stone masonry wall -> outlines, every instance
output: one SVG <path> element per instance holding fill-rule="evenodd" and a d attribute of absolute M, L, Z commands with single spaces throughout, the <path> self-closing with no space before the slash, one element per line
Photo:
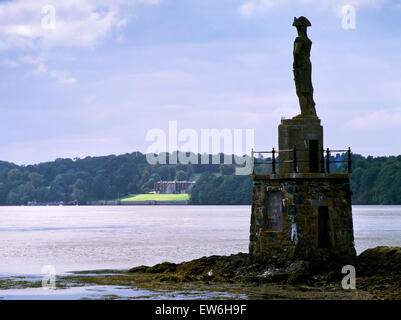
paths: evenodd
<path fill-rule="evenodd" d="M 325 178 L 293 178 L 286 179 L 254 178 L 249 251 L 252 258 L 267 261 L 271 259 L 278 260 L 297 259 L 318 260 L 322 262 L 329 260 L 345 260 L 355 256 L 350 188 L 349 183 L 349 178 L 331 178 L 328 174 Z M 282 215 L 281 230 L 271 231 L 266 223 L 267 211 L 267 200 L 268 192 L 281 191 L 281 209 Z M 328 236 L 330 244 L 329 248 L 318 248 L 318 218 L 319 206 L 328 206 Z"/>
<path fill-rule="evenodd" d="M 318 150 L 323 149 L 323 128 L 320 124 L 320 120 L 312 118 L 301 118 L 297 119 L 283 119 L 278 129 L 279 131 L 279 148 L 280 152 L 279 159 L 280 157 L 279 173 L 290 173 L 294 172 L 293 167 L 293 163 L 287 161 L 294 161 L 293 153 L 285 151 L 283 150 L 289 150 L 296 146 L 297 150 L 297 166 L 298 172 L 305 173 L 310 171 L 309 164 L 310 160 L 309 158 L 310 140 L 318 140 Z M 317 165 L 317 172 L 321 172 L 321 156 L 319 151 L 318 157 L 319 159 Z"/>

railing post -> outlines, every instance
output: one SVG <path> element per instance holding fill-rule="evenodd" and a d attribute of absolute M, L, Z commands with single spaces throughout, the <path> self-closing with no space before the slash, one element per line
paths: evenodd
<path fill-rule="evenodd" d="M 252 174 L 256 174 L 254 172 L 254 150 L 252 147 L 251 152 L 251 170 Z"/>
<path fill-rule="evenodd" d="M 320 151 L 321 160 L 320 158 L 321 173 L 324 173 L 325 172 L 324 165 L 324 152 L 323 145 Z"/>
<path fill-rule="evenodd" d="M 275 150 L 276 149 L 272 148 L 272 173 L 275 174 L 276 174 L 276 167 L 275 154 Z"/>
<path fill-rule="evenodd" d="M 296 151 L 296 147 L 294 144 L 293 151 L 293 168 L 295 174 L 297 171 L 297 156 Z"/>
<path fill-rule="evenodd" d="M 329 173 L 330 173 L 330 152 L 329 148 L 327 148 L 326 155 L 326 172 Z"/>
<path fill-rule="evenodd" d="M 348 151 L 348 173 L 351 174 L 352 172 L 352 162 L 351 153 L 351 149 L 349 146 Z"/>

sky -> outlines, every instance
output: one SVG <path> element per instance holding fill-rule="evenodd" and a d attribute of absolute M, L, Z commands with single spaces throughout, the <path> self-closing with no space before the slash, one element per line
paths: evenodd
<path fill-rule="evenodd" d="M 0 3 L 0 159 L 23 165 L 68 158 L 130 153 L 136 151 L 145 152 L 152 143 L 146 139 L 149 131 L 158 127 L 168 133 L 169 121 L 176 121 L 179 130 L 188 128 L 200 133 L 202 129 L 254 129 L 254 149 L 268 150 L 278 145 L 278 126 L 282 117 L 290 118 L 300 113 L 292 71 L 292 53 L 296 30 L 292 25 L 294 16 L 306 16 L 312 24 L 307 33 L 313 42 L 311 57 L 313 68 L 312 78 L 317 112 L 324 128 L 324 146 L 335 149 L 352 148 L 353 152 L 364 155 L 383 156 L 401 154 L 401 2 L 397 0 L 201 0 L 8 0 Z M 344 28 L 342 8 L 347 5 L 355 8 L 355 28 Z"/>

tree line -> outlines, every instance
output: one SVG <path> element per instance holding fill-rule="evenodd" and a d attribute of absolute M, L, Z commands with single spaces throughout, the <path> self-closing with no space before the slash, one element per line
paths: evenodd
<path fill-rule="evenodd" d="M 25 205 L 29 202 L 45 203 L 62 201 L 66 202 L 76 200 L 80 205 L 95 200 L 114 200 L 128 194 L 146 193 L 153 190 L 154 182 L 165 180 L 183 181 L 188 180 L 197 180 L 196 184 L 191 191 L 191 203 L 197 205 L 213 205 L 217 204 L 236 205 L 247 205 L 251 203 L 252 195 L 252 181 L 249 176 L 241 176 L 235 175 L 235 164 L 199 164 L 176 165 L 160 164 L 150 165 L 146 159 L 146 155 L 138 152 L 128 154 L 69 159 L 63 159 L 26 166 L 0 161 L 0 205 Z M 401 156 L 395 157 L 364 157 L 360 155 L 352 154 L 353 174 L 351 180 L 352 195 L 354 204 L 401 204 Z M 331 167 L 332 172 L 346 172 L 347 168 L 345 164 Z M 343 155 L 337 155 L 336 160 L 347 157 Z M 220 163 L 223 163 L 224 155 L 220 154 Z"/>
<path fill-rule="evenodd" d="M 147 162 L 146 155 L 139 152 L 134 152 L 129 154 L 92 157 L 69 159 L 63 159 L 31 165 L 18 165 L 0 160 L 0 205 L 24 205 L 29 202 L 44 203 L 77 201 L 80 205 L 95 200 L 114 200 L 129 194 L 146 193 L 153 190 L 155 181 L 170 180 L 182 181 L 195 179 L 202 173 L 206 171 L 218 174 L 222 171 L 219 164 L 193 165 L 184 165 L 180 164 L 174 165 L 152 165 Z M 169 160 L 167 156 L 167 164 Z"/>

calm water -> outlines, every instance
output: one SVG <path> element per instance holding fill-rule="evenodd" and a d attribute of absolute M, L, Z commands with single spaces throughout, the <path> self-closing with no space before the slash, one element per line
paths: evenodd
<path fill-rule="evenodd" d="M 151 265 L 165 261 L 179 262 L 209 255 L 227 255 L 232 253 L 247 252 L 249 233 L 250 206 L 119 206 L 85 207 L 74 206 L 70 207 L 0 207 L 0 277 L 9 277 L 21 274 L 30 277 L 40 276 L 43 266 L 50 265 L 55 267 L 57 274 L 75 270 L 114 269 L 125 269 L 140 265 Z M 394 246 L 401 246 L 401 206 L 353 206 L 353 212 L 355 243 L 358 254 L 367 248 L 381 245 Z M 65 295 L 51 294 L 51 299 L 58 298 L 101 297 L 108 294 L 117 294 L 124 296 L 125 289 L 132 297 L 133 289 L 119 288 L 80 287 L 63 291 Z M 17 290 L 0 290 L 0 298 L 15 298 L 20 299 L 45 298 L 42 288 Z M 171 298 L 168 293 L 146 292 L 148 296 Z M 134 295 L 140 297 L 142 293 L 139 289 Z M 194 297 L 202 298 L 200 293 L 193 293 Z M 179 297 L 181 293 L 174 293 L 174 297 Z"/>
<path fill-rule="evenodd" d="M 192 206 L 111 206 L 92 207 L 67 206 L 63 207 L 0 207 L 0 273 L 40 273 L 43 265 L 53 265 L 59 273 L 72 270 L 82 270 L 110 268 L 115 269 L 124 269 L 143 264 L 151 265 L 165 261 L 179 262 L 214 254 L 229 254 L 247 250 L 249 226 L 249 207 L 221 206 L 206 207 Z"/>
<path fill-rule="evenodd" d="M 179 262 L 213 254 L 222 255 L 248 251 L 250 206 L 119 206 L 85 207 L 73 206 L 71 207 L 0 207 L 0 273 L 22 274 L 40 274 L 43 265 L 53 265 L 59 273 L 74 270 L 107 269 L 124 269 L 143 264 L 151 265 L 165 261 Z M 353 213 L 356 249 L 358 253 L 368 248 L 380 245 L 401 246 L 401 206 L 353 206 Z"/>

